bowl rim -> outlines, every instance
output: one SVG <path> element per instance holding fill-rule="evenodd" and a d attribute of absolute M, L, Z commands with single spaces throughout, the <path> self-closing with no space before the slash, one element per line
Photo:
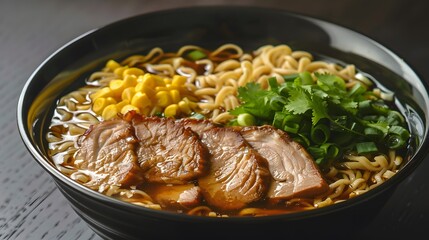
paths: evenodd
<path fill-rule="evenodd" d="M 217 218 L 202 216 L 197 216 L 184 214 L 161 210 L 161 211 L 143 207 L 117 199 L 110 197 L 88 188 L 80 184 L 63 174 L 56 168 L 37 150 L 29 136 L 30 133 L 26 124 L 28 115 L 23 108 L 24 102 L 32 83 L 37 77 L 53 60 L 56 56 L 61 54 L 65 50 L 72 47 L 79 42 L 109 28 L 113 28 L 123 25 L 127 22 L 154 15 L 168 14 L 173 12 L 199 9 L 213 11 L 214 9 L 221 10 L 231 9 L 242 10 L 262 10 L 284 15 L 288 17 L 303 19 L 310 22 L 319 24 L 349 33 L 352 33 L 373 44 L 394 59 L 403 69 L 414 78 L 419 79 L 419 83 L 424 88 L 426 95 L 424 96 L 429 104 L 428 95 L 429 89 L 428 85 L 411 66 L 391 50 L 382 44 L 363 34 L 358 31 L 318 17 L 282 9 L 277 9 L 269 7 L 253 6 L 229 5 L 204 5 L 202 6 L 190 6 L 158 10 L 139 14 L 121 19 L 90 30 L 73 38 L 48 56 L 33 72 L 27 80 L 19 96 L 17 108 L 17 124 L 22 141 L 35 160 L 49 173 L 58 186 L 60 180 L 60 182 L 86 196 L 97 199 L 105 204 L 111 204 L 124 209 L 132 210 L 136 213 L 154 214 L 158 217 L 168 219 L 176 219 L 188 221 L 192 221 L 196 220 L 201 221 L 215 222 L 244 221 L 252 222 L 269 221 L 279 219 L 296 220 L 323 215 L 336 212 L 362 203 L 368 201 L 385 191 L 390 187 L 378 187 L 362 195 L 325 207 L 290 213 L 256 217 L 250 217 L 242 216 L 223 218 Z M 419 148 L 410 160 L 411 164 L 409 164 L 382 185 L 384 186 L 393 185 L 406 176 L 421 163 L 429 151 L 428 127 L 426 129 L 423 140 Z M 428 126 L 428 119 L 426 119 L 425 126 Z M 414 160 L 416 157 L 419 161 Z"/>

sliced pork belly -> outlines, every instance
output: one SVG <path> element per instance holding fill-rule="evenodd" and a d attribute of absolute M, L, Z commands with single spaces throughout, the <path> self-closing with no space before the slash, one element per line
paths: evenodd
<path fill-rule="evenodd" d="M 209 172 L 206 176 L 199 178 L 199 185 L 208 204 L 222 210 L 232 210 L 241 208 L 252 202 L 258 201 L 265 196 L 270 179 L 267 162 L 252 148 L 247 143 L 238 131 L 232 128 L 226 128 L 218 127 L 207 121 L 186 121 L 181 122 L 187 127 L 198 133 L 202 141 L 207 147 L 211 155 L 210 160 L 211 166 Z"/>
<path fill-rule="evenodd" d="M 189 129 L 185 129 L 181 124 L 176 124 L 174 120 L 166 118 L 150 117 L 137 116 L 132 119 L 132 121 L 139 144 L 137 151 L 138 160 L 143 171 L 145 180 L 149 182 L 164 183 L 182 184 L 195 179 L 204 174 L 207 169 L 206 164 L 207 164 L 208 152 L 206 148 L 200 141 L 199 136 Z"/>
<path fill-rule="evenodd" d="M 328 186 L 326 182 L 322 177 L 312 158 L 302 146 L 291 139 L 286 133 L 271 126 L 243 127 L 240 132 L 250 145 L 259 152 L 260 155 L 267 159 L 272 177 L 274 179 L 271 183 L 268 193 L 268 197 L 273 200 L 289 199 L 295 197 L 312 197 L 321 194 L 328 190 Z"/>
<path fill-rule="evenodd" d="M 200 187 L 194 185 L 194 184 L 172 185 L 171 184 L 167 185 L 164 184 L 162 185 L 157 184 L 157 185 L 144 190 L 155 199 L 154 200 L 164 208 L 183 209 L 188 209 L 200 205 L 202 200 L 202 196 Z"/>
<path fill-rule="evenodd" d="M 95 188 L 99 188 L 101 192 L 109 185 L 113 185 L 126 187 L 132 185 L 136 185 L 142 183 L 143 179 L 141 174 L 142 172 L 138 164 L 134 149 L 134 144 L 136 141 L 133 134 L 132 127 L 128 122 L 121 119 L 116 119 L 103 122 L 92 126 L 79 140 L 80 149 L 77 151 L 75 163 L 79 169 L 86 170 L 93 172 L 91 181 L 85 185 Z"/>

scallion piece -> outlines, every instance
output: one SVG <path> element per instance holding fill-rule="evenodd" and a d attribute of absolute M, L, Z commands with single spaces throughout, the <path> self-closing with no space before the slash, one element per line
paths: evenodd
<path fill-rule="evenodd" d="M 255 125 L 255 120 L 254 116 L 248 113 L 238 114 L 237 121 L 238 125 L 243 126 L 250 126 Z"/>
<path fill-rule="evenodd" d="M 383 132 L 378 129 L 372 127 L 368 127 L 364 129 L 364 132 L 365 136 L 369 137 L 371 139 L 378 140 L 382 138 L 383 138 Z"/>
<path fill-rule="evenodd" d="M 373 142 L 360 142 L 362 143 L 357 143 L 356 146 L 357 153 L 360 154 L 373 153 L 378 151 L 378 149 L 375 143 Z"/>
<path fill-rule="evenodd" d="M 406 143 L 406 141 L 398 135 L 392 134 L 390 135 L 388 135 L 385 140 L 385 144 L 388 148 L 393 149 L 398 149 L 404 147 Z"/>
<path fill-rule="evenodd" d="M 195 118 L 193 119 L 201 120 L 205 118 L 205 116 L 199 113 L 194 113 L 194 114 L 189 117 L 191 118 Z"/>
<path fill-rule="evenodd" d="M 329 138 L 330 134 L 330 131 L 328 126 L 322 123 L 321 123 L 314 126 L 312 127 L 311 132 L 311 138 L 314 143 L 318 144 L 322 144 L 326 142 Z"/>
<path fill-rule="evenodd" d="M 365 92 L 366 90 L 366 88 L 359 83 L 356 83 L 350 90 L 348 93 L 348 96 L 353 97 L 361 94 Z"/>
<path fill-rule="evenodd" d="M 325 143 L 321 145 L 320 148 L 324 150 L 326 155 L 326 158 L 331 159 L 333 159 L 337 157 L 340 151 L 338 146 L 332 143 Z"/>
<path fill-rule="evenodd" d="M 404 128 L 400 126 L 391 126 L 388 131 L 389 131 L 389 133 L 395 134 L 400 136 L 402 138 L 407 139 L 411 136 L 410 135 L 409 131 Z"/>
<path fill-rule="evenodd" d="M 199 50 L 194 50 L 190 52 L 187 55 L 188 58 L 194 61 L 196 61 L 207 57 L 207 55 L 203 52 Z"/>

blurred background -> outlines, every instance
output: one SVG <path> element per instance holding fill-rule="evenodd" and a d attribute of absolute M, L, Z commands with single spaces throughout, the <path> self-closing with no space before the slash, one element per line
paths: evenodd
<path fill-rule="evenodd" d="M 282 9 L 311 16 L 332 22 L 362 33 L 389 48 L 413 67 L 422 78 L 429 82 L 429 21 L 427 15 L 429 8 L 429 1 L 405 0 L 297 0 L 293 1 L 285 0 L 204 0 L 200 1 L 182 0 L 171 1 L 163 0 L 148 1 L 142 0 L 89 0 L 62 1 L 58 0 L 19 1 L 13 0 L 0 0 L 0 164 L 0 239 L 99 239 L 73 211 L 56 188 L 50 177 L 30 156 L 22 143 L 17 130 L 15 112 L 18 96 L 27 79 L 43 60 L 64 44 L 83 33 L 127 17 L 158 10 L 189 6 L 214 5 L 250 5 Z M 429 159 L 425 160 L 417 171 L 399 186 L 393 197 L 383 208 L 380 217 L 386 219 L 374 219 L 375 223 L 385 222 L 385 224 L 374 226 L 370 224 L 366 230 L 367 238 L 389 236 L 412 236 L 424 232 L 424 223 L 429 219 L 429 188 L 426 180 L 426 173 L 429 169 Z"/>

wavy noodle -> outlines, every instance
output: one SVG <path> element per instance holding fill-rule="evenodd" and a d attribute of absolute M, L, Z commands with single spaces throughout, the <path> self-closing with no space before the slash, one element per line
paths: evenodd
<path fill-rule="evenodd" d="M 346 86 L 351 87 L 358 81 L 355 77 L 356 69 L 354 65 L 342 65 L 315 59 L 311 53 L 299 50 L 293 51 L 288 45 L 265 45 L 251 52 L 246 53 L 238 46 L 234 44 L 225 44 L 210 52 L 198 46 L 190 45 L 183 46 L 176 52 L 165 53 L 162 48 L 153 48 L 145 55 L 133 55 L 123 60 L 120 64 L 123 68 L 138 67 L 155 74 L 171 77 L 176 74 L 187 77 L 186 87 L 195 95 L 194 104 L 198 106 L 198 112 L 217 123 L 227 123 L 235 117 L 227 111 L 236 108 L 240 103 L 237 94 L 238 88 L 249 82 L 257 82 L 264 88 L 268 87 L 267 80 L 271 77 L 275 77 L 279 83 L 284 81 L 283 75 L 294 74 L 304 71 L 308 71 L 312 74 L 319 72 L 326 72 L 337 75 L 346 80 Z M 49 144 L 49 152 L 59 170 L 78 182 L 90 184 L 91 176 L 76 169 L 73 164 L 83 160 L 74 160 L 73 156 L 77 149 L 75 142 L 78 136 L 83 134 L 91 125 L 100 121 L 100 117 L 90 110 L 91 100 L 88 96 L 93 92 L 108 85 L 110 81 L 118 78 L 119 71 L 115 71 L 106 66 L 102 70 L 91 74 L 87 80 L 88 86 L 72 92 L 61 98 L 55 111 L 51 127 L 46 139 Z M 287 201 L 286 205 L 299 206 L 301 210 L 327 206 L 347 199 L 363 193 L 381 184 L 394 175 L 403 163 L 403 158 L 392 151 L 371 157 L 351 155 L 346 155 L 340 165 L 331 165 L 324 175 L 329 184 L 329 190 L 325 195 L 312 199 L 292 199 Z M 103 186 L 103 189 L 96 189 L 108 195 L 114 196 L 131 203 L 155 209 L 162 209 L 146 192 L 136 189 L 123 189 L 117 186 Z M 186 212 L 191 215 L 214 216 L 220 216 L 208 206 L 198 206 Z M 203 51 L 208 54 L 208 59 L 198 60 L 191 64 L 186 58 L 186 53 L 194 50 Z M 246 216 L 253 216 L 262 215 L 268 212 L 258 208 L 244 208 L 237 215 Z M 158 106 L 147 110 L 147 114 L 154 115 L 161 111 Z"/>

